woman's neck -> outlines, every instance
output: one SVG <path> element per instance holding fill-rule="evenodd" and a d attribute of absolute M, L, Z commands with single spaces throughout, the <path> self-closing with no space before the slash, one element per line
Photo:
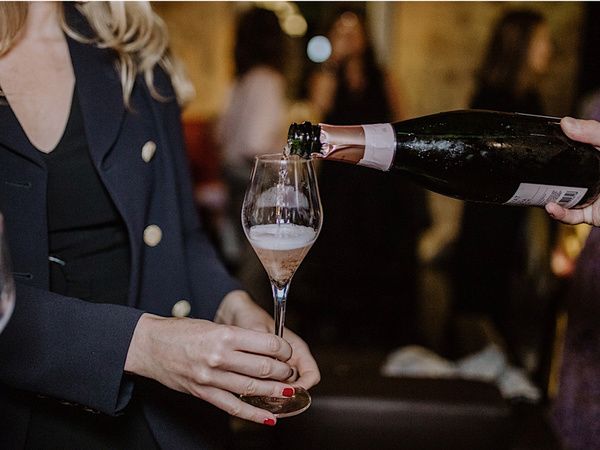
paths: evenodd
<path fill-rule="evenodd" d="M 22 39 L 51 39 L 62 38 L 63 36 L 59 18 L 59 8 L 60 6 L 58 2 L 35 1 L 28 4 L 28 12 L 22 35 Z"/>

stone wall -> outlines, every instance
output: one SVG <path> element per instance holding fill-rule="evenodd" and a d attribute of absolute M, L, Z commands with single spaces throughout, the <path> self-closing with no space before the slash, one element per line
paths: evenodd
<path fill-rule="evenodd" d="M 186 107 L 185 114 L 187 118 L 206 118 L 214 116 L 222 107 L 233 72 L 233 62 L 230 54 L 233 43 L 233 31 L 236 8 L 240 6 L 234 2 L 154 2 L 153 7 L 166 22 L 170 34 L 172 50 L 184 63 L 197 92 L 196 98 Z"/>
<path fill-rule="evenodd" d="M 406 106 L 410 115 L 420 115 L 443 110 L 462 108 L 468 105 L 473 88 L 475 72 L 479 66 L 488 42 L 490 30 L 505 10 L 522 7 L 533 8 L 541 11 L 547 17 L 555 45 L 554 60 L 550 72 L 541 88 L 548 114 L 562 115 L 570 112 L 574 99 L 579 39 L 578 31 L 582 22 L 582 4 L 577 2 L 400 2 L 387 4 L 394 24 L 390 29 L 389 69 L 404 89 Z"/>

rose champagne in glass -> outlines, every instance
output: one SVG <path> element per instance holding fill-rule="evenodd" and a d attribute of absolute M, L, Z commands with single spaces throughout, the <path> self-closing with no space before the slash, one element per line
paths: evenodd
<path fill-rule="evenodd" d="M 311 160 L 304 159 L 294 155 L 286 157 L 282 154 L 256 156 L 251 181 L 246 193 L 242 209 L 242 224 L 246 235 L 267 273 L 271 284 L 274 301 L 275 334 L 284 339 L 284 327 L 287 295 L 292 277 L 318 236 L 322 223 L 322 210 L 314 167 Z M 309 407 L 311 400 L 309 393 L 303 387 L 295 386 L 295 395 L 290 398 L 251 396 L 242 396 L 243 400 L 262 409 L 268 410 L 278 417 L 284 417 L 299 414 Z"/>

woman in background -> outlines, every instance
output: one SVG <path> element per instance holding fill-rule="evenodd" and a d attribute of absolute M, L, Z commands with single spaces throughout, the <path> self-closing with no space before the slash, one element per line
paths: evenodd
<path fill-rule="evenodd" d="M 0 195 L 17 287 L 17 306 L 11 321 L 0 337 L 0 448 L 172 449 L 224 448 L 228 441 L 228 414 L 274 426 L 275 416 L 240 401 L 239 394 L 290 396 L 295 382 L 308 389 L 319 380 L 318 370 L 304 342 L 286 330 L 287 342 L 272 335 L 273 321 L 224 270 L 197 219 L 183 145 L 178 100 L 186 97 L 186 79 L 168 51 L 165 25 L 146 2 L 1 2 L 0 11 Z M 301 376 L 294 382 L 294 368 Z"/>
<path fill-rule="evenodd" d="M 286 142 L 287 122 L 287 110 L 285 98 L 286 81 L 283 75 L 285 37 L 280 27 L 278 18 L 274 12 L 259 8 L 251 8 L 240 15 L 237 26 L 234 51 L 235 69 L 235 81 L 230 93 L 228 104 L 218 124 L 218 141 L 221 147 L 225 178 L 229 192 L 229 202 L 228 206 L 230 225 L 234 232 L 230 235 L 232 242 L 226 243 L 231 250 L 226 253 L 232 266 L 243 280 L 254 286 L 257 277 L 266 280 L 264 272 L 246 239 L 240 221 L 240 217 L 243 200 L 256 155 L 268 153 L 282 153 Z"/>
<path fill-rule="evenodd" d="M 497 328 L 506 336 L 508 314 L 515 295 L 515 281 L 523 278 L 526 271 L 527 246 L 532 244 L 526 240 L 526 229 L 529 210 L 523 208 L 472 203 L 465 203 L 460 230 L 456 244 L 456 264 L 452 267 L 455 290 L 455 307 L 458 312 L 480 313 L 491 319 Z M 549 29 L 544 17 L 537 12 L 529 10 L 515 10 L 507 13 L 498 21 L 493 31 L 479 74 L 477 87 L 471 103 L 471 108 L 535 114 L 543 114 L 543 103 L 537 87 L 540 80 L 548 71 L 551 49 Z"/>
<path fill-rule="evenodd" d="M 420 234 L 428 224 L 428 214 L 423 191 L 401 177 L 384 177 L 368 169 L 347 165 L 321 164 L 319 176 L 320 191 L 326 216 L 321 233 L 298 276 L 296 293 L 304 283 L 316 304 L 309 305 L 305 296 L 301 299 L 306 321 L 304 329 L 322 342 L 351 343 L 390 348 L 415 340 L 417 316 L 417 283 L 418 277 L 417 244 Z M 331 57 L 313 73 L 309 80 L 309 99 L 323 123 L 352 125 L 391 122 L 402 118 L 399 98 L 390 78 L 376 62 L 374 50 L 368 38 L 364 18 L 352 11 L 345 11 L 335 17 L 328 34 L 332 47 Z"/>

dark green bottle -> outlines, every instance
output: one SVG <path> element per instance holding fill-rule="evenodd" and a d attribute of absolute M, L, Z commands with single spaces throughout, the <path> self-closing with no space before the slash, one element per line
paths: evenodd
<path fill-rule="evenodd" d="M 307 122 L 290 126 L 288 137 L 288 151 L 292 154 L 347 162 L 391 172 L 402 172 L 427 189 L 463 200 L 515 205 L 544 205 L 549 202 L 555 202 L 567 207 L 585 204 L 595 199 L 600 192 L 600 152 L 594 146 L 570 140 L 561 130 L 559 118 L 479 110 L 463 110 L 440 113 L 389 124 L 350 126 L 313 125 Z"/>

